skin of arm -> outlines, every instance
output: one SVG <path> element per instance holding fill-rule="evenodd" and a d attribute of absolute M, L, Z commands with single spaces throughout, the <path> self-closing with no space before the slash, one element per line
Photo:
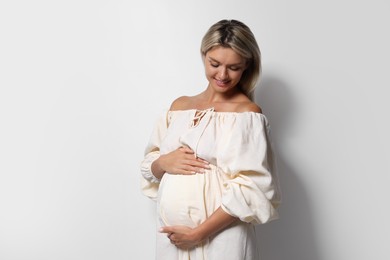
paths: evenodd
<path fill-rule="evenodd" d="M 204 240 L 222 230 L 234 222 L 239 221 L 238 218 L 232 216 L 227 213 L 220 207 L 208 218 L 202 224 L 195 228 L 191 228 L 186 226 L 170 226 L 162 227 L 160 230 L 161 233 L 167 233 L 168 238 L 172 241 L 170 242 L 174 244 L 179 248 L 184 249 L 189 249 L 199 244 Z"/>
<path fill-rule="evenodd" d="M 209 163 L 203 159 L 196 157 L 193 151 L 188 147 L 181 147 L 167 154 L 161 156 L 153 162 L 151 166 L 151 170 L 153 174 L 156 178 L 161 179 L 166 172 L 168 172 L 171 174 L 176 174 L 189 175 L 197 173 L 204 173 L 206 169 L 210 169 Z"/>

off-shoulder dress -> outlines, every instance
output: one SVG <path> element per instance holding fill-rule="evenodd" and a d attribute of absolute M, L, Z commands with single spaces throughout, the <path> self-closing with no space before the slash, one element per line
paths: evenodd
<path fill-rule="evenodd" d="M 196 260 L 258 260 L 259 256 L 254 225 L 265 223 L 278 217 L 276 209 L 280 202 L 280 194 L 270 134 L 270 127 L 267 119 L 263 114 L 254 112 L 217 112 L 212 108 L 202 110 L 197 109 L 169 111 L 165 112 L 157 122 L 145 151 L 145 156 L 141 164 L 142 182 L 142 192 L 150 198 L 157 201 L 157 226 L 185 225 L 191 227 L 196 227 L 204 221 L 219 207 L 229 214 L 241 220 L 209 238 L 200 245 L 190 250 L 181 250 L 170 243 L 165 234 L 157 233 L 156 259 L 167 260 Z M 151 163 L 161 155 L 172 151 L 182 146 L 188 146 L 194 151 L 195 155 L 210 162 L 211 169 L 203 173 L 191 175 L 177 175 L 166 173 L 161 180 L 155 178 L 151 171 Z"/>

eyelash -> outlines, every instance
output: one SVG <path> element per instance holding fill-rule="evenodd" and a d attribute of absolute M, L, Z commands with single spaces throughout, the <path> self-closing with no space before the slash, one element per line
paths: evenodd
<path fill-rule="evenodd" d="M 239 68 L 237 68 L 233 67 L 235 68 L 230 67 L 229 69 L 233 71 L 237 71 L 241 69 Z M 220 65 L 218 64 L 212 64 L 211 62 L 211 66 L 215 68 L 216 68 Z"/>

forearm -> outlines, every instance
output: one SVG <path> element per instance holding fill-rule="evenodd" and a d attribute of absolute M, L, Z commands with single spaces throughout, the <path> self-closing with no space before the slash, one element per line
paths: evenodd
<path fill-rule="evenodd" d="M 238 219 L 238 218 L 232 216 L 227 213 L 220 207 L 209 217 L 209 218 L 200 225 L 194 229 L 194 231 L 201 241 L 202 240 L 206 239 L 211 236 L 224 229 L 231 224 L 239 220 Z"/>

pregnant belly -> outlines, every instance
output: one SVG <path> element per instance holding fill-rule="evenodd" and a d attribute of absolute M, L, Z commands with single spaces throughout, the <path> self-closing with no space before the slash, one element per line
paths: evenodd
<path fill-rule="evenodd" d="M 166 174 L 160 184 L 158 200 L 158 211 L 160 220 L 162 225 L 185 225 L 191 227 L 195 227 L 197 226 L 206 219 L 205 196 L 204 198 L 205 190 L 205 178 L 204 174 L 186 175 L 174 175 Z"/>

